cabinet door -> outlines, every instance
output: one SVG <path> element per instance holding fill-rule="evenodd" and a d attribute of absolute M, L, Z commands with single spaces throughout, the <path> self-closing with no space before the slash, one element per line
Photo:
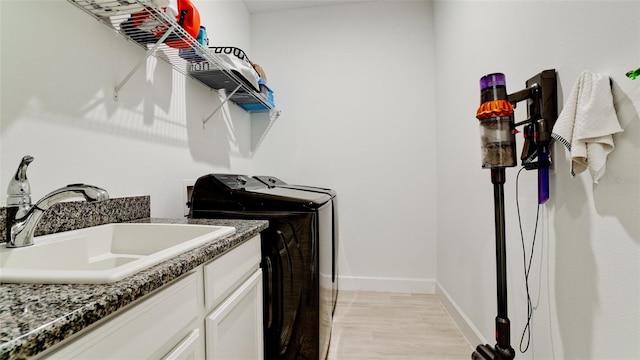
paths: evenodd
<path fill-rule="evenodd" d="M 262 275 L 262 270 L 258 269 L 255 273 L 210 314 L 206 320 L 206 351 L 208 359 L 227 360 L 264 360 L 263 335 Z"/>
<path fill-rule="evenodd" d="M 198 359 L 199 344 L 201 340 L 200 333 L 200 329 L 195 329 L 186 337 L 173 349 L 165 356 L 161 360 L 194 360 Z"/>

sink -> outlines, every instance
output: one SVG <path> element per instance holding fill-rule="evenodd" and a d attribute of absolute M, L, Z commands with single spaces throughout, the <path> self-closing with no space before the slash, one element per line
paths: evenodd
<path fill-rule="evenodd" d="M 5 243 L 0 248 L 0 282 L 11 283 L 111 283 L 187 251 L 235 232 L 236 228 L 225 226 L 191 225 L 183 224 L 116 223 L 35 237 L 34 245 L 20 248 L 7 248 Z"/>

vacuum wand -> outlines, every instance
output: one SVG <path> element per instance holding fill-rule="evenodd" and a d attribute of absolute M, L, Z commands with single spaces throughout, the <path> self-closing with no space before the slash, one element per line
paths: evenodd
<path fill-rule="evenodd" d="M 494 207 L 495 229 L 496 265 L 497 295 L 497 315 L 495 320 L 496 338 L 495 352 L 501 355 L 497 359 L 513 359 L 516 353 L 510 344 L 510 321 L 508 317 L 507 289 L 506 248 L 504 197 L 505 168 L 491 169 L 491 176 L 494 189 Z"/>
<path fill-rule="evenodd" d="M 504 167 L 503 168 L 491 169 L 491 177 L 494 189 L 495 242 L 496 250 L 496 271 L 497 293 L 497 315 L 495 319 L 495 324 L 496 344 L 494 348 L 488 344 L 480 344 L 472 354 L 472 360 L 511 360 L 515 358 L 515 350 L 511 347 L 510 340 L 510 321 L 508 317 L 507 288 L 506 249 L 504 195 L 505 171 Z"/>

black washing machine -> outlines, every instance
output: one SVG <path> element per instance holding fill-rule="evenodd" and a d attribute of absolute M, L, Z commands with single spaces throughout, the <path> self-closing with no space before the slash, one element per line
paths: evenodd
<path fill-rule="evenodd" d="M 284 359 L 326 359 L 331 333 L 331 325 L 337 297 L 337 251 L 338 245 L 337 210 L 337 198 L 334 190 L 313 187 L 289 185 L 274 177 L 265 176 L 253 178 L 245 175 L 227 174 L 209 174 L 199 178 L 194 185 L 190 203 L 190 218 L 203 218 L 264 219 L 269 221 L 269 227 L 261 234 L 264 301 L 265 360 Z"/>

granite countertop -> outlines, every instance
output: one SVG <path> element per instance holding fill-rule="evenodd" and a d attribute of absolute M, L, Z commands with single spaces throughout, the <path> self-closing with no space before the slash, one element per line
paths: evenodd
<path fill-rule="evenodd" d="M 200 265 L 219 256 L 239 244 L 250 239 L 268 226 L 268 222 L 260 220 L 173 219 L 172 219 L 145 218 L 132 222 L 161 223 L 187 223 L 236 227 L 236 233 L 189 251 L 117 282 L 109 284 L 1 284 L 0 289 L 0 360 L 28 358 L 47 349 L 105 317 L 114 313 L 153 291 L 167 284 Z"/>

